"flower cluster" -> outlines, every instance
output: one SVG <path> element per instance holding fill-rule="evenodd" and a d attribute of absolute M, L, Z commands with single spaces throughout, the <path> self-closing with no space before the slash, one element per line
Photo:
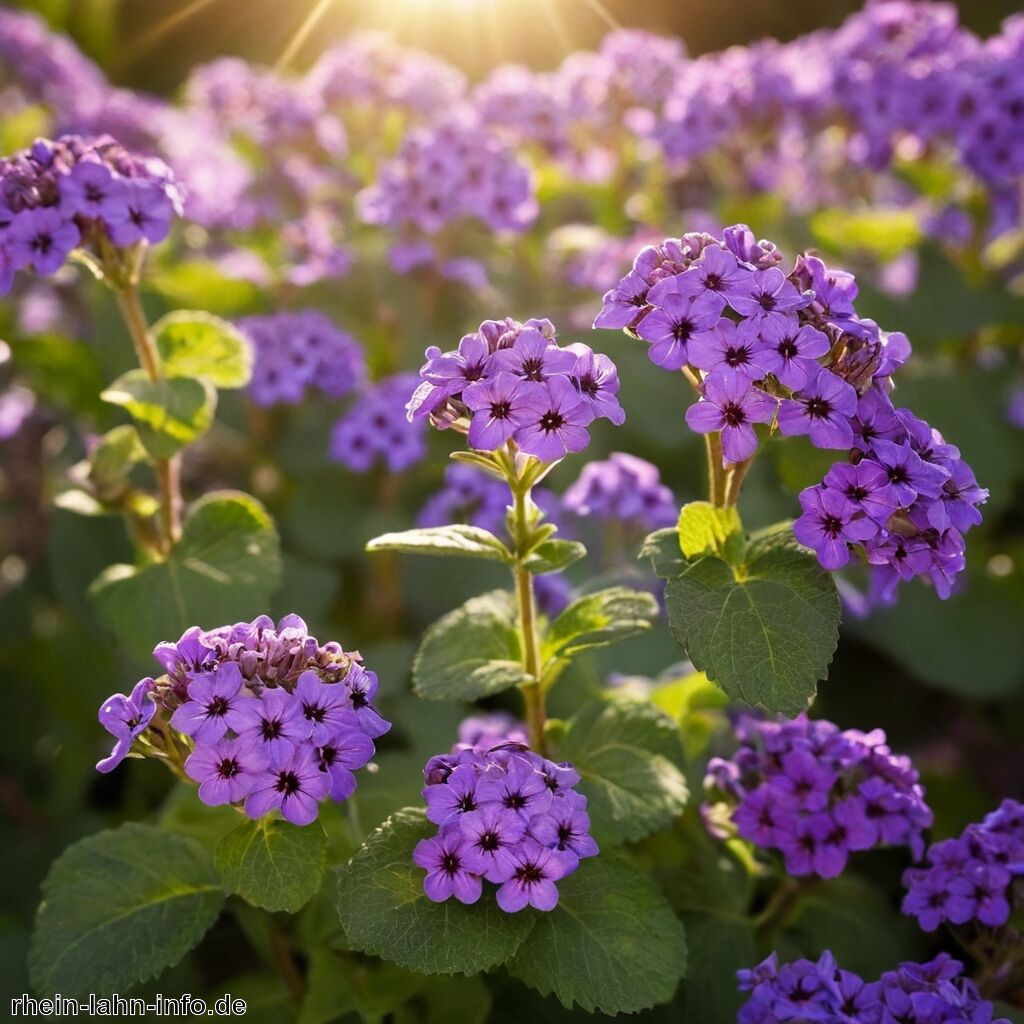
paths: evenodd
<path fill-rule="evenodd" d="M 439 827 L 437 836 L 420 841 L 412 854 L 416 864 L 425 869 L 424 891 L 431 900 L 442 902 L 454 895 L 461 903 L 474 904 L 481 897 L 484 879 L 498 885 L 496 900 L 503 912 L 516 912 L 528 906 L 550 912 L 558 902 L 557 882 L 577 869 L 580 859 L 598 854 L 598 848 L 590 834 L 586 798 L 573 789 L 580 777 L 570 763 L 557 764 L 529 750 L 522 726 L 503 715 L 469 719 L 460 730 L 460 741 L 450 753 L 430 758 L 424 769 L 427 818 Z"/>
<path fill-rule="evenodd" d="M 794 527 L 798 541 L 814 549 L 822 566 L 834 571 L 850 562 L 850 545 L 861 545 L 866 562 L 874 568 L 880 592 L 889 599 L 899 581 L 927 575 L 943 598 L 965 563 L 964 533 L 982 519 L 977 507 L 988 496 L 954 446 L 947 444 L 940 433 L 908 410 L 894 407 L 891 375 L 907 358 L 911 349 L 905 335 L 885 332 L 855 312 L 856 284 L 852 274 L 828 268 L 818 257 L 800 256 L 788 276 L 777 265 L 782 257 L 770 242 L 756 242 L 746 225 L 734 225 L 720 239 L 698 232 L 641 249 L 630 272 L 606 296 L 595 327 L 622 327 L 649 344 L 649 356 L 656 365 L 669 370 L 685 370 L 701 391 L 699 400 L 686 411 L 687 424 L 698 433 L 720 433 L 724 464 L 744 463 L 754 456 L 759 443 L 754 424 L 765 424 L 785 436 L 806 435 L 816 448 L 845 450 L 847 461 L 836 463 L 818 486 L 805 489 L 799 497 L 803 512 Z"/>
<path fill-rule="evenodd" d="M 626 453 L 613 452 L 608 459 L 591 462 L 584 466 L 578 478 L 565 492 L 562 501 L 564 509 L 581 517 L 592 517 L 605 522 L 616 522 L 648 532 L 674 524 L 678 517 L 678 506 L 670 489 L 661 482 L 658 468 L 647 461 Z"/>
<path fill-rule="evenodd" d="M 523 231 L 535 220 L 538 208 L 529 171 L 506 145 L 488 130 L 485 122 L 468 109 L 460 109 L 426 127 L 415 128 L 404 137 L 397 156 L 383 164 L 374 183 L 357 196 L 359 213 L 366 223 L 393 226 L 411 226 L 432 235 L 450 222 L 466 217 L 479 219 L 494 231 Z"/>
<path fill-rule="evenodd" d="M 428 348 L 419 383 L 406 408 L 410 421 L 427 415 L 438 428 L 451 426 L 468 433 L 469 447 L 492 452 L 511 441 L 525 453 L 547 462 L 584 449 L 589 442 L 588 426 L 600 416 L 620 425 L 626 417 L 617 399 L 620 383 L 613 361 L 582 344 L 558 345 L 554 325 L 548 320 L 530 319 L 524 323 L 508 320 L 483 322 L 477 331 L 462 338 L 456 351 L 443 352 L 435 346 Z"/>
<path fill-rule="evenodd" d="M 883 845 L 907 844 L 916 858 L 924 849 L 923 831 L 933 820 L 916 773 L 907 757 L 893 754 L 881 729 L 866 733 L 840 729 L 832 723 L 800 716 L 792 721 L 765 721 L 743 716 L 735 728 L 741 746 L 731 760 L 711 759 L 705 781 L 705 819 L 720 830 L 723 817 L 727 828 L 760 847 L 781 851 L 789 875 L 834 878 L 841 874 L 851 853 Z"/>
<path fill-rule="evenodd" d="M 89 141 L 77 136 L 64 136 L 55 141 L 39 139 L 30 148 L 0 161 L 0 294 L 9 291 L 16 271 L 29 267 L 40 275 L 51 275 L 61 268 L 72 250 L 81 247 L 91 252 L 103 267 L 110 246 L 120 249 L 164 240 L 176 213 L 181 213 L 181 196 L 168 167 L 157 159 L 141 159 L 107 137 Z"/>
<path fill-rule="evenodd" d="M 395 409 L 400 407 L 415 386 L 417 380 L 412 374 L 400 373 L 379 380 L 365 388 L 353 406 L 333 427 L 329 452 L 331 458 L 355 472 L 366 473 L 380 461 L 392 472 L 402 471 L 421 461 L 426 456 L 426 443 L 423 429 L 404 418 L 395 416 Z"/>
<path fill-rule="evenodd" d="M 1024 875 L 1024 805 L 1008 799 L 979 823 L 969 825 L 960 836 L 935 843 L 927 850 L 927 866 L 907 869 L 903 879 L 907 891 L 902 907 L 904 914 L 915 916 L 923 930 L 932 931 L 945 922 L 959 926 L 974 921 L 986 927 L 997 928 L 1007 923 L 1013 911 L 1020 908 L 1022 895 L 1014 882 Z"/>
<path fill-rule="evenodd" d="M 377 689 L 376 675 L 362 667 L 358 653 L 345 653 L 337 643 L 319 644 L 300 617 L 290 614 L 276 625 L 267 617 L 206 631 L 193 626 L 176 642 L 160 643 L 153 653 L 166 672 L 159 680 L 143 678 L 128 696 L 116 693 L 101 706 L 98 720 L 117 740 L 111 754 L 96 766 L 102 773 L 113 770 L 139 741 L 141 753 L 166 758 L 198 785 L 199 798 L 208 805 L 242 804 L 249 817 L 258 818 L 277 809 L 292 824 L 305 825 L 316 819 L 320 799 L 346 800 L 356 789 L 355 770 L 365 765 L 375 753 L 373 740 L 391 727 L 371 703 Z M 160 708 L 171 713 L 168 721 L 153 722 Z M 177 763 L 183 749 L 187 751 L 183 764 Z"/>
<path fill-rule="evenodd" d="M 857 974 L 840 968 L 828 950 L 815 962 L 803 959 L 779 966 L 775 952 L 755 968 L 738 972 L 739 990 L 752 993 L 737 1017 L 739 1024 L 802 1024 L 809 1021 L 847 1022 L 863 1024 L 1010 1024 L 1005 1020 L 993 1021 L 993 1006 L 982 998 L 975 984 L 963 975 L 963 964 L 942 953 L 928 963 L 903 962 L 894 970 L 885 972 L 878 981 L 866 982 Z"/>
<path fill-rule="evenodd" d="M 271 406 L 278 403 L 299 404 L 309 390 L 318 390 L 333 398 L 342 397 L 361 385 L 365 377 L 365 362 L 362 347 L 351 334 L 338 328 L 325 314 L 310 309 L 243 318 L 237 325 L 253 344 L 255 360 L 252 380 L 248 388 L 249 397 L 260 406 Z"/>

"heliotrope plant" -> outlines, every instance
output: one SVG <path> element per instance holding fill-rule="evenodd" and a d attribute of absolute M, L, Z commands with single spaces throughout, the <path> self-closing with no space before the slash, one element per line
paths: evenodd
<path fill-rule="evenodd" d="M 698 666 L 733 694 L 774 709 L 800 710 L 799 692 L 809 694 L 831 656 L 838 608 L 812 572 L 784 573 L 781 561 L 800 566 L 799 558 L 781 551 L 793 539 L 813 550 L 820 565 L 829 572 L 845 567 L 855 552 L 870 569 L 876 591 L 890 601 L 900 580 L 927 577 L 940 597 L 948 597 L 965 561 L 964 534 L 982 519 L 977 507 L 988 496 L 956 449 L 935 428 L 893 402 L 893 373 L 910 357 L 910 342 L 901 332 L 888 332 L 856 312 L 857 285 L 851 273 L 830 268 L 817 256 L 801 255 L 787 272 L 778 249 L 738 223 L 717 237 L 697 232 L 642 248 L 618 285 L 606 293 L 594 327 L 619 328 L 648 345 L 649 359 L 662 369 L 680 373 L 693 388 L 697 401 L 686 410 L 686 424 L 706 439 L 710 507 L 684 508 L 677 531 L 685 565 L 677 558 L 669 532 L 653 536 L 649 551 L 669 579 L 669 613 L 675 634 Z M 745 543 L 737 509 L 743 482 L 763 442 L 775 437 L 807 436 L 813 447 L 844 452 L 819 483 L 798 495 L 802 512 L 789 530 Z M 777 616 L 787 654 L 789 694 L 770 694 L 780 678 L 753 678 L 714 646 L 706 631 L 713 603 L 728 615 L 727 588 L 740 585 L 756 604 L 769 605 L 768 592 L 757 582 L 767 577 L 794 597 L 799 589 L 819 591 L 816 602 L 802 602 L 804 623 L 793 629 L 790 607 Z M 760 662 L 772 628 L 770 607 L 754 619 L 765 635 L 752 642 L 750 657 Z M 725 562 L 733 581 L 720 576 L 708 556 Z M 809 632 L 819 641 L 805 646 L 800 635 Z"/>
<path fill-rule="evenodd" d="M 198 784 L 198 796 L 206 805 L 234 804 L 254 819 L 276 810 L 293 825 L 308 825 L 317 818 L 319 801 L 327 797 L 340 804 L 356 790 L 354 771 L 366 765 L 374 755 L 374 740 L 391 727 L 371 703 L 377 688 L 377 675 L 361 666 L 358 654 L 346 653 L 337 643 L 319 644 L 296 614 L 275 623 L 267 617 L 209 630 L 192 627 L 176 642 L 162 642 L 153 652 L 166 674 L 141 680 L 128 697 L 117 693 L 102 704 L 98 720 L 117 739 L 111 754 L 97 764 L 98 771 L 110 772 L 128 756 L 158 757 L 176 774 Z"/>

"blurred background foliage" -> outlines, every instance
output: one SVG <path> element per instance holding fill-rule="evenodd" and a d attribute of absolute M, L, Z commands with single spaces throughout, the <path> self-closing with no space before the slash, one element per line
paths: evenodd
<path fill-rule="evenodd" d="M 925 243 L 917 289 L 901 298 L 864 286 L 858 311 L 909 335 L 919 356 L 899 374 L 900 399 L 954 440 L 991 494 L 984 526 L 969 537 L 970 570 L 964 592 L 945 603 L 920 584 L 902 587 L 898 607 L 846 622 L 837 656 L 814 711 L 847 727 L 885 727 L 895 749 L 913 754 L 937 816 L 936 835 L 951 835 L 1010 795 L 1024 795 L 1024 433 L 1002 415 L 1011 383 L 1004 366 L 963 358 L 980 335 L 996 329 L 1008 349 L 1024 337 L 1024 300 L 985 276 L 966 276 Z M 4 443 L 0 525 L 0 561 L 0 657 L 7 727 L 0 751 L 0 816 L 4 846 L 0 885 L 0 969 L 5 993 L 24 991 L 23 954 L 40 879 L 61 848 L 104 825 L 143 816 L 169 796 L 170 784 L 152 764 L 101 777 L 92 768 L 105 743 L 94 718 L 99 702 L 154 667 L 111 641 L 84 595 L 104 566 L 132 559 L 121 522 L 52 509 L 62 473 L 82 455 L 72 424 L 83 419 L 101 431 L 117 419 L 96 397 L 106 382 L 131 365 L 131 352 L 106 295 L 97 295 L 89 346 L 19 338 L 6 303 L 0 314 L 0 335 L 10 339 L 19 372 L 54 415 Z M 366 557 L 362 545 L 378 532 L 409 526 L 423 500 L 439 486 L 451 440 L 434 434 L 428 461 L 397 479 L 381 472 L 357 477 L 323 458 L 336 408 L 325 397 L 265 413 L 232 394 L 224 401 L 208 446 L 188 468 L 188 487 L 238 486 L 255 492 L 278 520 L 285 569 L 270 614 L 301 613 L 317 636 L 360 649 L 382 680 L 382 707 L 397 726 L 381 745 L 389 769 L 360 783 L 359 801 L 364 829 L 417 798 L 424 759 L 452 744 L 460 709 L 414 701 L 408 691 L 408 669 L 418 638 L 431 621 L 472 595 L 506 583 L 501 568 Z M 452 61 L 476 79 L 504 60 L 551 68 L 573 50 L 594 47 L 613 23 L 680 35 L 695 54 L 771 35 L 783 40 L 840 21 L 860 4 L 738 0 L 726 5 L 677 0 L 506 0 L 455 18 L 472 0 L 402 5 L 401 20 L 384 3 L 329 3 L 308 38 L 288 52 L 316 0 L 38 0 L 23 4 L 66 31 L 120 85 L 172 96 L 195 65 L 228 53 L 271 66 L 286 54 L 295 68 L 307 67 L 328 43 L 357 28 L 377 28 Z M 379 238 L 365 240 L 369 256 L 345 279 L 306 289 L 301 304 L 326 310 L 365 344 L 373 370 L 413 369 L 427 345 L 447 347 L 489 315 L 565 317 L 584 300 L 596 313 L 600 297 L 568 293 L 556 279 L 525 275 L 510 252 L 492 253 L 517 308 L 497 308 L 458 285 L 432 280 L 389 279 Z M 681 424 L 688 397 L 674 377 L 651 368 L 643 350 L 616 335 L 563 331 L 615 357 L 624 382 L 625 427 L 594 426 L 591 458 L 619 449 L 653 461 L 680 502 L 703 496 L 703 447 Z M 898 224 L 874 222 L 861 236 L 840 214 L 796 219 L 764 199 L 721 197 L 722 221 L 747 220 L 758 235 L 777 239 L 789 253 L 815 244 L 839 263 L 888 254 Z M 794 514 L 796 490 L 817 481 L 831 457 L 795 440 L 758 461 L 743 494 L 745 525 L 752 529 Z M 276 297 L 247 284 L 158 263 L 146 306 L 152 317 L 183 304 L 231 316 L 274 309 Z M 552 713 L 564 713 L 611 673 L 654 678 L 680 657 L 665 628 L 656 628 L 559 682 Z M 874 931 L 868 944 L 849 943 L 848 968 L 874 972 L 909 952 L 890 901 L 865 898 L 854 880 L 842 895 Z M 161 991 L 210 991 L 246 963 L 235 925 L 227 920 L 206 941 L 224 961 L 200 978 L 187 963 L 160 981 Z M 1019 6 L 1011 0 L 960 3 L 963 23 L 985 34 Z M 841 945 L 834 910 L 804 924 L 818 932 L 803 948 Z M 280 992 L 252 978 L 252 997 L 270 1020 L 280 1020 Z M 184 832 L 207 829 L 172 793 L 163 814 Z M 899 862 L 881 854 L 866 871 L 891 884 Z M 721 712 L 709 712 L 696 763 L 721 727 Z M 569 460 L 551 480 L 562 491 L 582 466 Z M 698 991 L 683 1000 L 700 1021 Z M 576 572 L 577 582 L 601 568 L 588 563 Z M 665 234 L 678 234 L 690 225 L 667 222 Z M 484 30 L 490 7 L 498 26 Z M 685 721 L 700 731 L 702 713 Z"/>

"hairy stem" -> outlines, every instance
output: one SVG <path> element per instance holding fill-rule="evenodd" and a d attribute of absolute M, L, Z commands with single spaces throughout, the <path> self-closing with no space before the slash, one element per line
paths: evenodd
<path fill-rule="evenodd" d="M 132 340 L 141 367 L 153 381 L 162 380 L 162 374 L 159 354 L 149 328 L 136 288 L 130 285 L 115 292 L 119 309 Z M 180 478 L 180 455 L 175 455 L 168 459 L 154 459 L 159 496 L 161 524 L 165 551 L 169 551 L 181 535 L 181 512 L 182 502 Z"/>
<path fill-rule="evenodd" d="M 726 476 L 723 463 L 720 432 L 704 434 L 707 459 L 710 503 L 719 507 L 727 504 L 726 491 Z M 699 373 L 687 364 L 681 371 L 684 377 L 699 396 L 703 394 L 703 386 Z"/>
<path fill-rule="evenodd" d="M 734 464 L 729 471 L 726 483 L 724 498 L 724 505 L 729 508 L 737 505 L 743 482 L 753 462 L 753 457 L 738 463 Z"/>

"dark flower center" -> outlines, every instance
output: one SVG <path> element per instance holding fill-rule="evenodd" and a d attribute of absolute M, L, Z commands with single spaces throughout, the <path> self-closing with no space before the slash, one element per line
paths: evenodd
<path fill-rule="evenodd" d="M 276 739 L 281 735 L 282 729 L 282 722 L 278 719 L 263 719 L 261 725 L 261 734 L 263 739 L 268 741 Z"/>
<path fill-rule="evenodd" d="M 847 490 L 847 497 L 851 500 L 857 502 L 863 502 L 869 495 L 869 491 L 864 487 L 857 485 L 852 485 Z"/>
<path fill-rule="evenodd" d="M 476 806 L 474 798 L 472 794 L 467 794 L 458 801 L 457 806 L 460 811 L 467 812 L 474 810 Z"/>
<path fill-rule="evenodd" d="M 37 252 L 43 255 L 47 254 L 53 246 L 53 237 L 46 233 L 42 233 L 34 237 L 32 244 L 32 248 Z"/>
<path fill-rule="evenodd" d="M 526 804 L 526 798 L 519 792 L 507 794 L 504 800 L 504 805 L 510 809 L 517 810 L 523 808 Z"/>
<path fill-rule="evenodd" d="M 812 418 L 823 419 L 828 417 L 831 411 L 831 403 L 819 395 L 807 401 L 806 406 L 808 416 Z"/>
<path fill-rule="evenodd" d="M 725 363 L 731 367 L 735 367 L 748 364 L 749 360 L 749 351 L 744 347 L 738 348 L 730 348 L 725 351 Z"/>
<path fill-rule="evenodd" d="M 86 200 L 91 203 L 98 204 L 104 200 L 105 194 L 98 185 L 90 184 L 85 187 L 84 192 Z"/>
<path fill-rule="evenodd" d="M 565 424 L 565 420 L 563 416 L 557 412 L 553 411 L 549 411 L 540 419 L 540 426 L 543 431 L 550 433 L 558 430 Z"/>
<path fill-rule="evenodd" d="M 351 693 L 351 702 L 354 708 L 358 709 L 369 706 L 369 701 L 366 696 L 362 691 L 356 690 Z"/>
<path fill-rule="evenodd" d="M 451 877 L 461 870 L 461 859 L 455 854 L 450 852 L 446 852 L 441 861 L 441 869 Z"/>
<path fill-rule="evenodd" d="M 710 273 L 706 275 L 704 282 L 706 289 L 714 291 L 720 290 L 722 286 L 722 281 L 721 276 L 716 273 Z"/>
<path fill-rule="evenodd" d="M 675 323 L 673 327 L 672 334 L 674 339 L 679 342 L 684 342 L 688 341 L 694 329 L 694 324 L 690 321 L 684 319 Z"/>
<path fill-rule="evenodd" d="M 217 764 L 217 773 L 221 778 L 228 779 L 237 774 L 240 769 L 238 762 L 235 758 L 224 758 Z"/>
<path fill-rule="evenodd" d="M 326 715 L 326 708 L 308 703 L 304 703 L 303 708 L 307 720 L 313 721 L 318 723 L 322 723 Z"/>
<path fill-rule="evenodd" d="M 542 371 L 543 369 L 543 361 L 542 357 L 531 357 L 523 360 L 522 365 L 522 372 L 526 378 L 539 381 L 543 379 Z"/>
<path fill-rule="evenodd" d="M 536 884 L 543 880 L 543 874 L 539 867 L 533 864 L 528 864 L 517 869 L 516 875 L 517 879 L 526 884 Z"/>
<path fill-rule="evenodd" d="M 784 359 L 790 360 L 796 357 L 799 353 L 798 348 L 793 338 L 788 337 L 781 340 L 777 346 L 777 350 Z"/>
<path fill-rule="evenodd" d="M 321 748 L 320 753 L 321 762 L 323 767 L 330 767 L 338 757 L 338 748 L 329 746 Z"/>
<path fill-rule="evenodd" d="M 563 846 L 573 837 L 573 831 L 571 826 L 567 824 L 563 824 L 559 826 L 557 835 L 558 835 L 559 846 Z"/>
<path fill-rule="evenodd" d="M 592 375 L 588 373 L 579 380 L 578 385 L 581 392 L 592 398 L 596 398 L 600 390 L 600 384 Z"/>
<path fill-rule="evenodd" d="M 833 515 L 825 515 L 822 519 L 821 524 L 823 532 L 835 539 L 842 533 L 843 525 L 842 520 Z"/>
<path fill-rule="evenodd" d="M 759 296 L 757 300 L 762 309 L 769 312 L 775 309 L 776 305 L 776 300 L 775 296 L 767 293 L 764 293 Z"/>
<path fill-rule="evenodd" d="M 492 404 L 490 408 L 492 418 L 499 420 L 507 419 L 510 414 L 511 408 L 511 403 L 507 400 L 502 400 Z"/>
<path fill-rule="evenodd" d="M 906 470 L 903 466 L 896 465 L 888 468 L 888 478 L 891 483 L 905 483 L 909 479 Z"/>
<path fill-rule="evenodd" d="M 721 408 L 722 414 L 725 421 L 728 426 L 735 427 L 739 426 L 746 422 L 747 416 L 741 404 L 730 402 Z"/>
<path fill-rule="evenodd" d="M 488 852 L 492 852 L 498 849 L 501 844 L 499 835 L 494 832 L 487 832 L 480 837 L 479 844 L 481 849 Z"/>
<path fill-rule="evenodd" d="M 282 793 L 286 796 L 292 795 L 300 791 L 301 787 L 300 781 L 297 775 L 291 771 L 283 771 L 278 774 L 278 780 L 276 786 L 277 791 Z"/>
<path fill-rule="evenodd" d="M 229 702 L 226 698 L 217 696 L 207 706 L 207 715 L 210 717 L 221 717 L 227 713 L 230 708 Z"/>

